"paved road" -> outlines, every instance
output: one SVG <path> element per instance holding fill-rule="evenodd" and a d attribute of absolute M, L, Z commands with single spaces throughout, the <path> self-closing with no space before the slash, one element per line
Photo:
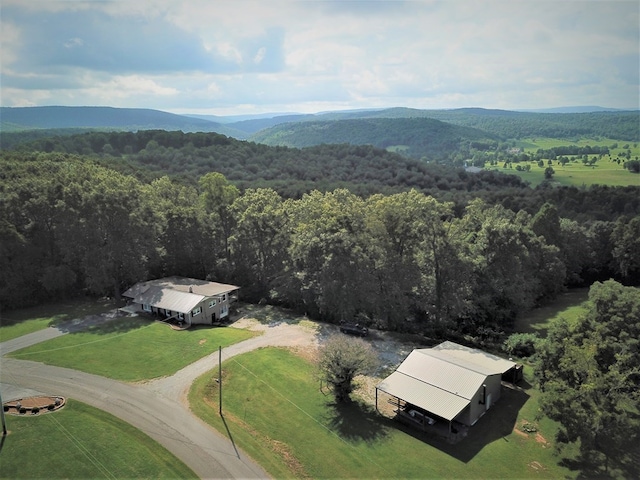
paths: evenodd
<path fill-rule="evenodd" d="M 59 395 L 78 400 L 111 413 L 141 430 L 161 444 L 184 462 L 201 478 L 264 478 L 269 477 L 264 470 L 233 445 L 231 441 L 193 415 L 186 404 L 186 392 L 195 378 L 218 365 L 218 353 L 216 352 L 184 368 L 172 376 L 141 384 L 129 384 L 74 370 L 46 365 L 37 362 L 1 357 L 2 367 L 0 374 L 3 391 L 41 392 L 47 395 Z M 284 346 L 309 345 L 315 342 L 315 332 L 300 326 L 282 324 L 271 327 L 260 326 L 264 334 L 223 349 L 223 360 L 260 347 L 278 345 Z M 0 344 L 0 353 L 4 355 L 12 351 L 64 334 L 69 330 L 50 328 Z M 2 400 L 12 399 L 5 396 Z"/>

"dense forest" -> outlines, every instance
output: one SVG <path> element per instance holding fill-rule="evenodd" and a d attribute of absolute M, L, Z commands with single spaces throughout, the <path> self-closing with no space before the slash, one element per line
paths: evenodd
<path fill-rule="evenodd" d="M 640 215 L 618 215 L 616 220 L 590 220 L 582 222 L 562 217 L 553 203 L 545 203 L 533 214 L 478 199 L 471 200 L 461 209 L 416 190 L 362 197 L 347 190 L 311 191 L 296 199 L 286 199 L 270 188 L 249 188 L 241 191 L 220 173 L 206 173 L 193 185 L 163 177 L 146 182 L 84 158 L 54 153 L 4 153 L 0 178 L 0 259 L 2 271 L 13 273 L 0 279 L 0 301 L 5 309 L 83 292 L 99 295 L 118 295 L 127 286 L 143 278 L 174 274 L 241 284 L 244 299 L 286 305 L 325 320 L 336 321 L 358 317 L 377 327 L 426 333 L 447 331 L 470 335 L 495 335 L 508 331 L 517 315 L 554 297 L 566 287 L 614 277 L 626 282 L 638 282 L 639 268 Z M 608 189 L 606 195 L 616 199 L 616 189 Z"/>
<path fill-rule="evenodd" d="M 198 178 L 212 171 L 219 172 L 242 191 L 248 188 L 272 188 L 285 198 L 299 198 L 310 190 L 330 191 L 343 187 L 363 197 L 378 193 L 398 193 L 412 188 L 443 201 L 452 202 L 458 215 L 473 198 L 482 198 L 490 204 L 498 203 L 514 211 L 525 210 L 532 215 L 546 202 L 551 202 L 557 207 L 561 216 L 581 221 L 592 220 L 615 220 L 619 215 L 640 215 L 640 193 L 637 187 L 614 188 L 598 185 L 589 189 L 571 187 L 551 188 L 545 184 L 533 190 L 518 177 L 493 171 L 470 173 L 463 169 L 432 163 L 426 163 L 370 146 L 338 145 L 324 145 L 301 149 L 269 146 L 237 140 L 213 133 L 187 133 L 156 130 L 136 132 L 94 132 L 70 136 L 60 136 L 39 139 L 18 147 L 19 158 L 36 158 L 44 152 L 59 152 L 90 157 L 104 165 L 134 176 L 144 182 L 167 175 L 180 182 L 196 186 Z M 14 153 L 6 152 L 5 157 L 10 158 Z M 490 161 L 482 155 L 481 162 Z"/>

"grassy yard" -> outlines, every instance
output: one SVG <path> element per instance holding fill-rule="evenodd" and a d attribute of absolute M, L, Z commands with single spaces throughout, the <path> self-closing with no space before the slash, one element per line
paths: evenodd
<path fill-rule="evenodd" d="M 6 415 L 8 436 L 4 438 L 0 460 L 0 479 L 64 478 L 77 479 L 100 478 L 197 478 L 193 471 L 151 438 L 128 424 L 107 413 L 76 401 L 68 400 L 66 405 L 61 411 L 27 418 Z"/>
<path fill-rule="evenodd" d="M 574 320 L 580 315 L 586 312 L 586 303 L 588 299 L 589 288 L 582 288 L 580 289 L 572 289 L 562 294 L 553 302 L 546 306 L 533 310 L 516 321 L 514 328 L 515 332 L 530 333 L 537 333 L 540 337 L 545 337 L 548 329 L 552 322 L 561 317 L 565 318 L 570 322 Z"/>
<path fill-rule="evenodd" d="M 115 304 L 109 300 L 98 301 L 92 299 L 88 300 L 75 300 L 49 304 L 5 312 L 0 316 L 0 342 L 6 341 L 74 319 L 89 315 L 103 313 L 116 308 Z"/>
<path fill-rule="evenodd" d="M 193 328 L 182 331 L 175 331 L 165 324 L 151 321 L 142 317 L 120 317 L 92 327 L 87 331 L 68 334 L 12 353 L 12 357 L 42 362 L 48 364 L 75 369 L 123 381 L 137 381 L 170 375 L 199 359 L 216 351 L 220 345 L 224 347 L 251 337 L 256 334 L 246 330 L 230 328 Z"/>
<path fill-rule="evenodd" d="M 525 382 L 523 390 L 507 390 L 496 404 L 471 430 L 467 438 L 455 445 L 430 438 L 378 414 L 372 405 L 360 401 L 341 407 L 334 405 L 331 397 L 321 391 L 313 373 L 313 366 L 306 360 L 285 349 L 265 348 L 231 359 L 223 364 L 223 419 L 218 414 L 218 385 L 215 381 L 216 372 L 210 372 L 196 381 L 189 395 L 192 410 L 203 419 L 228 436 L 276 478 L 574 478 L 575 474 L 559 465 L 551 444 L 555 431 L 555 425 L 549 421 L 536 422 L 537 406 L 537 392 Z M 528 434 L 521 430 L 526 422 L 535 425 L 538 431 Z"/>

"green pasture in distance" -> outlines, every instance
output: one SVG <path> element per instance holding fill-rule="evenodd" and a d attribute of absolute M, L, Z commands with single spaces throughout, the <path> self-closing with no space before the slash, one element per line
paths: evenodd
<path fill-rule="evenodd" d="M 256 334 L 247 330 L 228 328 L 195 327 L 180 331 L 173 330 L 166 324 L 139 317 L 120 317 L 94 326 L 86 331 L 70 333 L 11 353 L 11 357 L 65 367 L 124 381 L 140 381 L 170 375 L 201 358 L 218 350 L 219 346 L 225 347 L 252 337 Z"/>
<path fill-rule="evenodd" d="M 640 186 L 640 175 L 632 173 L 616 163 L 609 160 L 605 158 L 597 162 L 595 166 L 588 166 L 578 162 L 571 162 L 563 166 L 554 161 L 552 166 L 555 172 L 550 183 L 557 185 L 582 187 L 596 185 L 619 186 Z M 537 162 L 522 162 L 518 164 L 512 163 L 507 169 L 502 165 L 484 168 L 515 175 L 530 183 L 531 187 L 535 187 L 545 181 L 545 170 L 548 165 L 546 159 L 543 167 L 539 167 Z M 523 167 L 529 165 L 530 171 L 519 171 L 515 168 L 519 165 Z"/>
<path fill-rule="evenodd" d="M 377 413 L 373 405 L 360 400 L 344 405 L 336 405 L 328 391 L 321 389 L 311 363 L 286 349 L 264 348 L 233 358 L 223 363 L 223 417 L 219 416 L 217 370 L 208 373 L 196 380 L 189 394 L 189 402 L 194 413 L 229 437 L 276 478 L 575 478 L 577 474 L 559 465 L 560 458 L 554 454 L 553 441 L 557 426 L 548 419 L 537 421 L 538 393 L 531 385 L 531 373 L 525 368 L 526 380 L 519 390 L 506 389 L 496 405 L 472 427 L 467 437 L 455 445 L 428 436 Z M 528 434 L 521 430 L 525 422 L 536 426 L 537 432 Z"/>
<path fill-rule="evenodd" d="M 0 317 L 0 343 L 40 330 L 53 326 L 59 325 L 65 322 L 90 315 L 104 313 L 117 307 L 112 300 L 78 299 L 61 302 L 50 303 L 24 309 L 4 311 Z"/>
<path fill-rule="evenodd" d="M 194 472 L 162 446 L 142 432 L 108 413 L 73 400 L 67 400 L 67 404 L 59 411 L 26 417 L 6 415 L 8 434 L 3 440 L 0 462 L 0 479 L 66 478 L 71 479 L 108 478 L 147 478 L 186 479 L 197 478 Z"/>

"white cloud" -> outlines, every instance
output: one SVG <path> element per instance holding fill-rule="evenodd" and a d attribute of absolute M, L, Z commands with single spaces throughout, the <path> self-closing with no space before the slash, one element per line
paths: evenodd
<path fill-rule="evenodd" d="M 231 109 L 263 111 L 310 111 L 314 108 L 355 108 L 403 105 L 425 108 L 476 106 L 492 108 L 529 108 L 584 104 L 626 108 L 638 106 L 640 5 L 635 1 L 528 0 L 506 1 L 391 1 L 366 0 L 351 2 L 313 0 L 285 0 L 257 1 L 157 0 L 93 2 L 3 0 L 1 104 L 101 104 L 123 106 L 140 106 L 177 111 L 200 109 L 214 113 Z"/>

